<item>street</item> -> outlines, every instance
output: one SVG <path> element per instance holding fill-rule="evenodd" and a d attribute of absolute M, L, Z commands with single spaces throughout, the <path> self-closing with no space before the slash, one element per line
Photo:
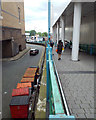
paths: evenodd
<path fill-rule="evenodd" d="M 42 54 L 43 47 L 42 46 L 30 45 L 27 44 L 27 47 L 38 48 L 39 50 L 39 54 L 38 54 L 35 56 L 31 56 L 30 57 L 29 52 L 26 54 L 21 58 L 15 61 L 5 62 L 2 63 L 2 95 L 3 93 L 2 97 L 3 101 L 2 99 L 2 113 L 3 111 L 2 116 L 4 118 L 11 118 L 10 109 L 9 105 L 11 100 L 12 89 L 15 89 L 17 85 L 18 82 L 20 82 L 27 68 L 33 66 L 37 66 L 39 62 L 40 58 Z"/>

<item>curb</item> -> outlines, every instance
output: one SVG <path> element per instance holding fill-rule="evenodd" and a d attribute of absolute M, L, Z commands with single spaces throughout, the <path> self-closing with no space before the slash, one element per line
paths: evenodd
<path fill-rule="evenodd" d="M 26 42 L 27 44 L 31 44 L 40 45 L 45 47 L 47 46 L 43 43 L 36 43 L 30 42 Z"/>
<path fill-rule="evenodd" d="M 41 119 L 45 119 L 46 117 L 46 62 L 44 62 L 43 71 L 42 72 L 41 83 L 39 92 L 38 101 L 36 107 L 35 115 L 35 119 L 39 119 L 37 118 Z M 46 61 L 46 57 L 45 60 L 43 61 Z"/>
<path fill-rule="evenodd" d="M 2 61 L 14 61 L 19 59 L 23 56 L 30 50 L 30 48 L 27 48 L 22 51 L 23 51 L 16 55 L 17 56 L 11 57 L 11 58 L 4 58 L 4 59 L 2 59 Z M 0 61 L 1 61 L 1 60 Z"/>
<path fill-rule="evenodd" d="M 27 53 L 30 49 L 31 48 L 27 48 L 25 49 L 21 52 L 15 56 L 10 58 L 6 58 L 0 59 L 0 61 L 4 62 L 5 61 L 14 61 L 19 59 Z M 43 46 L 43 50 L 44 52 L 44 49 L 46 45 L 45 45 L 41 43 L 29 43 L 25 42 L 28 44 L 32 44 L 39 45 Z M 39 64 L 38 65 L 39 67 L 40 61 L 41 63 L 42 59 L 44 53 L 43 51 L 42 53 Z"/>
<path fill-rule="evenodd" d="M 38 64 L 39 67 L 41 67 L 42 58 L 43 58 L 45 50 L 45 47 L 43 47 L 42 55 L 41 56 L 40 60 Z"/>

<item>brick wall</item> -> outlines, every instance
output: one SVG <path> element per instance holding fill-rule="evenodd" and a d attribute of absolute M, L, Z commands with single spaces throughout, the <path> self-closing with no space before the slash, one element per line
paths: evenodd
<path fill-rule="evenodd" d="M 24 2 L 2 2 L 1 7 L 2 5 L 2 11 L 1 15 L 3 16 L 2 25 L 3 26 L 4 26 L 7 27 L 5 26 L 19 29 L 21 29 L 21 33 L 24 34 L 25 34 L 25 28 L 24 13 Z M 20 8 L 20 22 L 19 19 L 19 15 L 18 8 Z"/>
<path fill-rule="evenodd" d="M 12 51 L 11 40 L 7 40 L 7 41 L 0 42 L 1 45 L 2 43 L 2 58 L 9 57 L 13 56 L 12 55 Z"/>
<path fill-rule="evenodd" d="M 25 28 L 24 13 L 24 2 L 2 2 L 1 5 L 2 9 L 1 10 L 1 16 L 3 17 L 2 22 L 2 57 L 11 57 L 19 53 L 19 51 L 20 51 L 26 48 L 25 35 Z M 21 0 L 23 1 L 25 0 Z M 19 11 L 20 9 L 20 13 Z"/>
<path fill-rule="evenodd" d="M 26 48 L 25 35 L 22 35 L 21 33 L 21 29 L 15 29 L 6 27 L 2 27 L 2 40 L 5 41 L 3 40 L 13 39 L 16 44 L 17 42 L 18 46 L 21 45 L 22 50 Z"/>

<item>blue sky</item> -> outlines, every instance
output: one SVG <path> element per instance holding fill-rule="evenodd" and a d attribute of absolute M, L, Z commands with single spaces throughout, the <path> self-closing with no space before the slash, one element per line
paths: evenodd
<path fill-rule="evenodd" d="M 47 32 L 48 30 L 48 0 L 24 0 L 25 14 L 25 30 L 31 30 L 35 29 L 37 33 L 38 32 Z M 67 0 L 59 0 L 61 1 L 55 0 L 51 0 L 52 4 L 52 8 L 54 12 L 54 21 L 56 18 L 60 13 L 63 8 L 66 1 L 69 1 Z"/>

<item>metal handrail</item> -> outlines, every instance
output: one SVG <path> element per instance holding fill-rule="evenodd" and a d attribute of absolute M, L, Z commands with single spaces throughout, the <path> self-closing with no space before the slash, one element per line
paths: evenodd
<path fill-rule="evenodd" d="M 75 120 L 75 117 L 74 116 L 70 116 L 69 110 L 67 104 L 64 93 L 63 92 L 63 91 L 60 80 L 56 67 L 55 62 L 53 64 L 52 55 L 52 49 L 49 48 L 51 47 L 47 47 L 46 52 L 46 62 L 47 68 L 46 66 L 47 70 L 47 102 L 49 98 L 49 102 L 51 106 L 50 105 L 52 111 L 50 112 L 52 114 L 49 114 L 49 119 L 58 118 L 70 118 L 67 120 L 70 120 L 71 117 L 73 120 Z M 49 81 L 51 79 L 51 83 L 49 86 Z M 49 92 L 48 94 L 49 90 L 52 90 L 51 91 L 50 95 Z M 54 109 L 54 112 L 51 112 L 53 111 Z M 51 89 L 50 88 L 51 86 Z"/>
<path fill-rule="evenodd" d="M 51 80 L 52 91 L 54 103 L 55 110 L 55 114 L 64 114 L 64 111 L 62 102 L 61 97 L 59 91 L 58 85 L 56 79 L 55 73 L 54 72 L 54 68 L 52 62 L 53 61 L 49 61 L 49 68 Z"/>
<path fill-rule="evenodd" d="M 56 68 L 55 61 L 54 63 L 55 70 L 57 77 L 58 83 L 60 88 L 61 94 L 64 104 L 66 111 L 66 113 L 69 117 L 70 115 L 70 114 L 67 103 L 65 97 L 61 84 L 60 79 Z"/>

